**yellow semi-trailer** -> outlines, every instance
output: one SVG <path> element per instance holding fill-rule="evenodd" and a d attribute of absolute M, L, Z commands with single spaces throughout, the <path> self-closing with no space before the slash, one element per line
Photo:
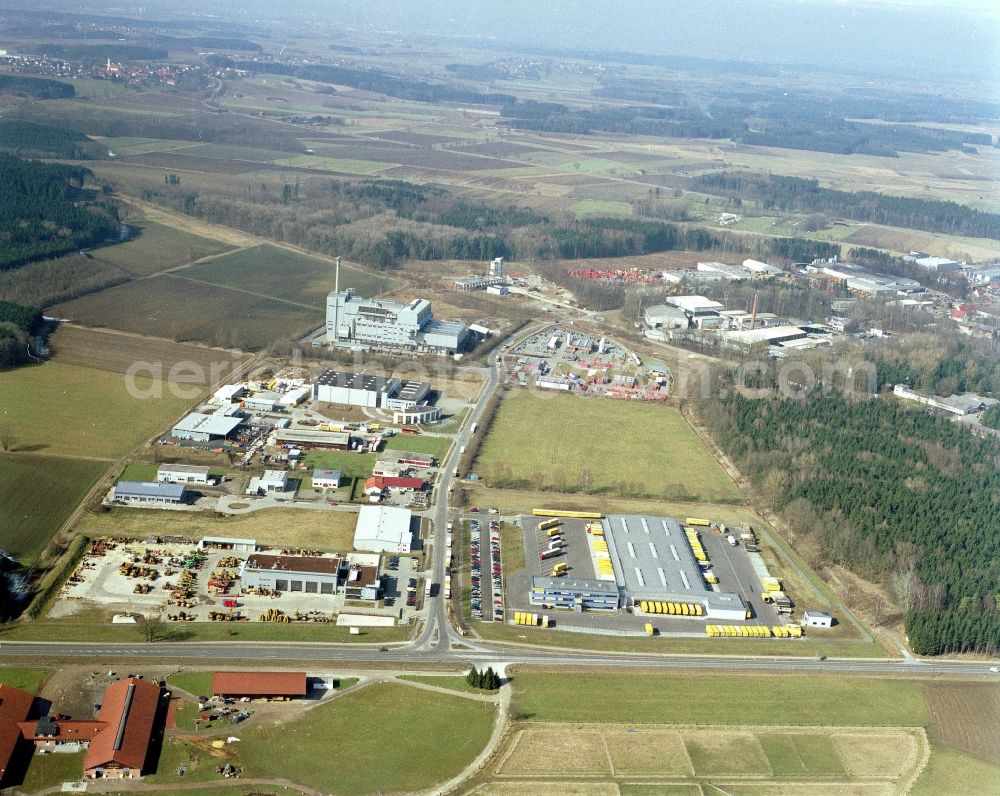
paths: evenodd
<path fill-rule="evenodd" d="M 599 512 L 573 511 L 534 508 L 531 513 L 535 516 L 560 517 L 570 518 L 591 519 L 601 519 L 604 515 Z"/>
<path fill-rule="evenodd" d="M 709 520 L 700 518 L 692 518 L 690 517 L 685 519 L 685 525 L 707 527 L 711 524 Z"/>
<path fill-rule="evenodd" d="M 561 521 L 557 519 L 550 519 L 542 522 L 538 524 L 537 529 L 540 531 L 546 531 L 550 529 L 556 528 L 561 525 Z"/>

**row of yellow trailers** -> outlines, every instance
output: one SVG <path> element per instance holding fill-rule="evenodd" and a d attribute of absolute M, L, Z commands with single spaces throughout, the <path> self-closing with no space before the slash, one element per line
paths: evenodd
<path fill-rule="evenodd" d="M 662 614 L 688 616 L 703 616 L 704 612 L 704 607 L 698 603 L 674 602 L 650 601 L 640 601 L 640 607 L 644 613 L 651 614 Z"/>
<path fill-rule="evenodd" d="M 514 611 L 514 625 L 534 626 L 538 626 L 543 623 L 547 624 L 547 621 L 545 617 L 540 617 L 539 614 L 523 611 Z"/>
<path fill-rule="evenodd" d="M 708 563 L 708 557 L 702 545 L 697 531 L 689 527 L 685 526 L 684 530 L 690 547 L 696 559 L 700 563 Z"/>
<path fill-rule="evenodd" d="M 535 516 L 558 517 L 588 519 L 601 519 L 604 515 L 599 512 L 571 511 L 550 509 L 534 508 L 531 513 Z"/>
<path fill-rule="evenodd" d="M 797 638 L 802 636 L 802 628 L 794 625 L 769 627 L 763 626 L 740 626 L 706 625 L 706 634 L 710 637 L 774 638 Z"/>

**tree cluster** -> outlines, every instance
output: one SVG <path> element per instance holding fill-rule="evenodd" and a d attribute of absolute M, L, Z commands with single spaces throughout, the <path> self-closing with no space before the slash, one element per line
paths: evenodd
<path fill-rule="evenodd" d="M 500 676 L 490 667 L 484 670 L 478 670 L 474 665 L 467 674 L 466 679 L 467 683 L 472 687 L 477 689 L 494 691 L 500 688 L 502 683 Z"/>
<path fill-rule="evenodd" d="M 88 156 L 83 145 L 88 141 L 87 136 L 78 131 L 14 119 L 0 119 L 0 149 L 9 149 L 23 155 L 33 153 L 37 153 L 48 156 L 54 155 L 69 159 L 82 159 Z"/>

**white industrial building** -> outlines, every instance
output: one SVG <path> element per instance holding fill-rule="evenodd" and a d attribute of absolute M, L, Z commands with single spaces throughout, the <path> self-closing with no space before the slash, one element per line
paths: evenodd
<path fill-rule="evenodd" d="M 242 399 L 242 404 L 244 408 L 251 411 L 268 412 L 273 412 L 283 407 L 283 395 L 272 391 L 261 391 L 253 394 Z"/>
<path fill-rule="evenodd" d="M 924 289 L 916 280 L 900 277 L 883 275 L 868 271 L 854 264 L 842 262 L 834 258 L 829 260 L 816 260 L 806 267 L 806 271 L 822 274 L 843 281 L 847 288 L 857 293 L 876 298 L 922 293 Z"/>
<path fill-rule="evenodd" d="M 206 466 L 195 466 L 180 464 L 164 464 L 159 466 L 156 481 L 164 483 L 199 484 L 208 484 L 213 482 L 209 474 L 211 469 Z"/>
<path fill-rule="evenodd" d="M 425 401 L 430 392 L 431 387 L 429 383 L 374 375 L 326 370 L 315 382 L 312 389 L 314 400 L 325 402 L 391 410 L 408 410 L 418 406 Z"/>
<path fill-rule="evenodd" d="M 220 404 L 230 404 L 238 400 L 246 395 L 248 391 L 244 385 L 240 384 L 227 384 L 218 389 L 213 395 L 213 402 Z"/>
<path fill-rule="evenodd" d="M 337 593 L 342 567 L 342 558 L 336 557 L 268 555 L 264 554 L 251 554 L 242 565 L 240 576 L 242 588 L 265 589 L 281 592 L 299 592 L 311 594 L 333 595 Z"/>
<path fill-rule="evenodd" d="M 206 414 L 195 412 L 188 415 L 172 428 L 172 436 L 179 439 L 206 442 L 214 440 L 227 438 L 240 426 L 243 421 L 242 417 L 228 414 Z"/>
<path fill-rule="evenodd" d="M 765 278 L 777 275 L 782 273 L 782 269 L 776 266 L 752 259 L 744 259 L 742 266 L 758 278 Z"/>
<path fill-rule="evenodd" d="M 832 628 L 833 618 L 831 614 L 825 611 L 807 610 L 803 614 L 801 625 L 808 628 Z"/>
<path fill-rule="evenodd" d="M 223 537 L 203 537 L 198 544 L 198 549 L 205 549 L 228 550 L 239 553 L 252 553 L 256 551 L 257 544 L 255 539 Z"/>
<path fill-rule="evenodd" d="M 409 553 L 412 547 L 413 537 L 411 529 L 412 512 L 408 509 L 388 506 L 364 506 L 360 509 L 354 537 L 354 549 L 372 552 Z"/>
<path fill-rule="evenodd" d="M 906 261 L 911 262 L 931 272 L 938 273 L 957 272 L 962 270 L 963 264 L 947 258 L 928 255 L 921 253 L 913 253 L 902 258 Z"/>
<path fill-rule="evenodd" d="M 288 491 L 289 486 L 288 472 L 281 470 L 265 470 L 262 476 L 251 478 L 246 494 L 251 495 L 280 494 Z"/>
<path fill-rule="evenodd" d="M 322 489 L 335 489 L 339 487 L 341 476 L 340 470 L 324 469 L 318 469 L 313 471 L 311 479 L 313 488 Z"/>
<path fill-rule="evenodd" d="M 468 329 L 463 323 L 437 320 L 433 318 L 431 303 L 425 299 L 414 299 L 406 304 L 386 300 L 360 298 L 349 289 L 343 292 L 332 292 L 327 296 L 326 339 L 327 344 L 442 354 L 455 354 L 466 350 L 470 337 Z"/>
<path fill-rule="evenodd" d="M 174 505 L 180 504 L 184 501 L 185 493 L 185 488 L 183 484 L 152 482 L 139 482 L 119 480 L 114 489 L 113 498 L 115 502 L 137 505 L 151 506 Z"/>
<path fill-rule="evenodd" d="M 665 305 L 654 305 L 644 309 L 643 315 L 645 323 L 652 329 L 666 328 L 664 329 L 687 328 L 689 324 L 689 319 L 685 312 L 677 307 Z"/>

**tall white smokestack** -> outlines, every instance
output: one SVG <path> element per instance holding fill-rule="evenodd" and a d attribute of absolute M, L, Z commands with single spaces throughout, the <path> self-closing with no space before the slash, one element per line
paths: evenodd
<path fill-rule="evenodd" d="M 336 258 L 335 277 L 335 293 L 339 293 L 339 281 L 340 265 L 341 259 L 338 255 Z"/>

